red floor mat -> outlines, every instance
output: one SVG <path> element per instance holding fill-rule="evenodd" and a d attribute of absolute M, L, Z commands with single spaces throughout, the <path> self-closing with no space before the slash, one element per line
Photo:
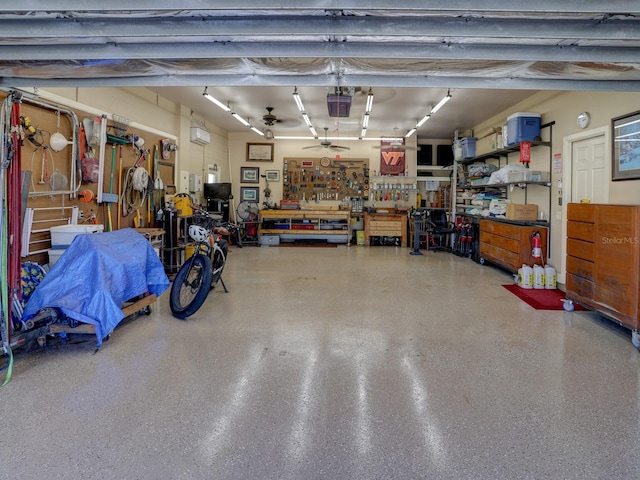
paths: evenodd
<path fill-rule="evenodd" d="M 513 284 L 507 284 L 502 286 L 537 310 L 563 310 L 563 303 L 562 301 L 565 297 L 565 293 L 559 289 L 525 289 Z M 587 310 L 586 309 L 574 302 L 574 309 L 577 310 Z"/>

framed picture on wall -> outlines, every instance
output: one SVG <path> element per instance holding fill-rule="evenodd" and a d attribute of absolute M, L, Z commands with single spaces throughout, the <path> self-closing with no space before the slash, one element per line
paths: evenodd
<path fill-rule="evenodd" d="M 612 127 L 611 131 L 612 145 L 612 180 L 619 180 L 636 179 L 640 178 L 640 110 L 632 113 L 612 119 L 611 123 Z"/>
<path fill-rule="evenodd" d="M 269 143 L 247 143 L 247 161 L 262 161 L 269 162 L 273 161 L 273 144 Z"/>
<path fill-rule="evenodd" d="M 259 183 L 260 176 L 259 175 L 259 167 L 241 167 L 241 183 Z"/>
<path fill-rule="evenodd" d="M 240 194 L 241 198 L 240 201 L 245 201 L 259 203 L 259 187 L 240 187 Z"/>
<path fill-rule="evenodd" d="M 265 173 L 265 177 L 267 181 L 272 181 L 276 182 L 280 180 L 280 174 L 279 170 L 266 170 Z"/>

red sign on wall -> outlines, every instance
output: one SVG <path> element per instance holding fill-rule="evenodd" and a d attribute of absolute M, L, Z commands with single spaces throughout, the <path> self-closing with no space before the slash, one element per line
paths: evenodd
<path fill-rule="evenodd" d="M 394 147 L 399 142 L 396 140 L 383 141 L 381 143 L 380 170 L 380 175 L 391 175 L 393 176 L 404 175 L 405 169 L 405 151 Z M 404 144 L 404 138 L 401 143 Z"/>

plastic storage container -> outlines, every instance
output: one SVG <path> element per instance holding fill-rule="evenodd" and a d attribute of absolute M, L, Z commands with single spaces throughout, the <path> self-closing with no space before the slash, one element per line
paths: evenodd
<path fill-rule="evenodd" d="M 61 249 L 49 249 L 48 251 L 49 263 L 50 267 L 54 267 L 52 266 L 58 261 L 61 256 L 61 255 L 67 250 L 63 248 Z"/>
<path fill-rule="evenodd" d="M 506 143 L 508 146 L 516 144 L 523 141 L 532 141 L 539 137 L 540 137 L 541 115 L 540 113 L 530 112 L 517 112 L 507 117 L 507 139 Z"/>
<path fill-rule="evenodd" d="M 476 145 L 477 137 L 465 137 L 461 139 L 462 157 L 465 158 L 472 158 L 476 156 Z"/>
<path fill-rule="evenodd" d="M 63 249 L 69 246 L 75 237 L 80 234 L 87 234 L 102 233 L 104 229 L 104 225 L 88 224 L 90 225 L 65 225 L 53 227 L 50 228 L 52 249 Z"/>

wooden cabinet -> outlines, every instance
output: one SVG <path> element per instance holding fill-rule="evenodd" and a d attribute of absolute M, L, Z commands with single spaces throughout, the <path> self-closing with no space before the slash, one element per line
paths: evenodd
<path fill-rule="evenodd" d="M 282 241 L 309 240 L 322 240 L 328 243 L 350 243 L 350 210 L 334 210 L 324 209 L 322 210 L 260 210 L 260 225 L 258 231 L 258 235 L 278 235 Z"/>
<path fill-rule="evenodd" d="M 480 256 L 481 263 L 487 260 L 515 273 L 523 264 L 532 265 L 541 261 L 532 257 L 531 236 L 534 232 L 540 232 L 542 247 L 542 258 L 547 258 L 547 244 L 548 230 L 545 226 L 516 224 L 505 221 L 482 219 L 480 223 Z"/>
<path fill-rule="evenodd" d="M 364 216 L 364 227 L 365 245 L 370 246 L 370 236 L 400 237 L 402 246 L 407 247 L 407 214 L 377 213 L 366 213 Z"/>
<path fill-rule="evenodd" d="M 568 204 L 567 210 L 566 297 L 598 311 L 633 330 L 636 341 L 639 326 L 640 306 L 640 243 L 640 206 L 592 204 Z"/>

